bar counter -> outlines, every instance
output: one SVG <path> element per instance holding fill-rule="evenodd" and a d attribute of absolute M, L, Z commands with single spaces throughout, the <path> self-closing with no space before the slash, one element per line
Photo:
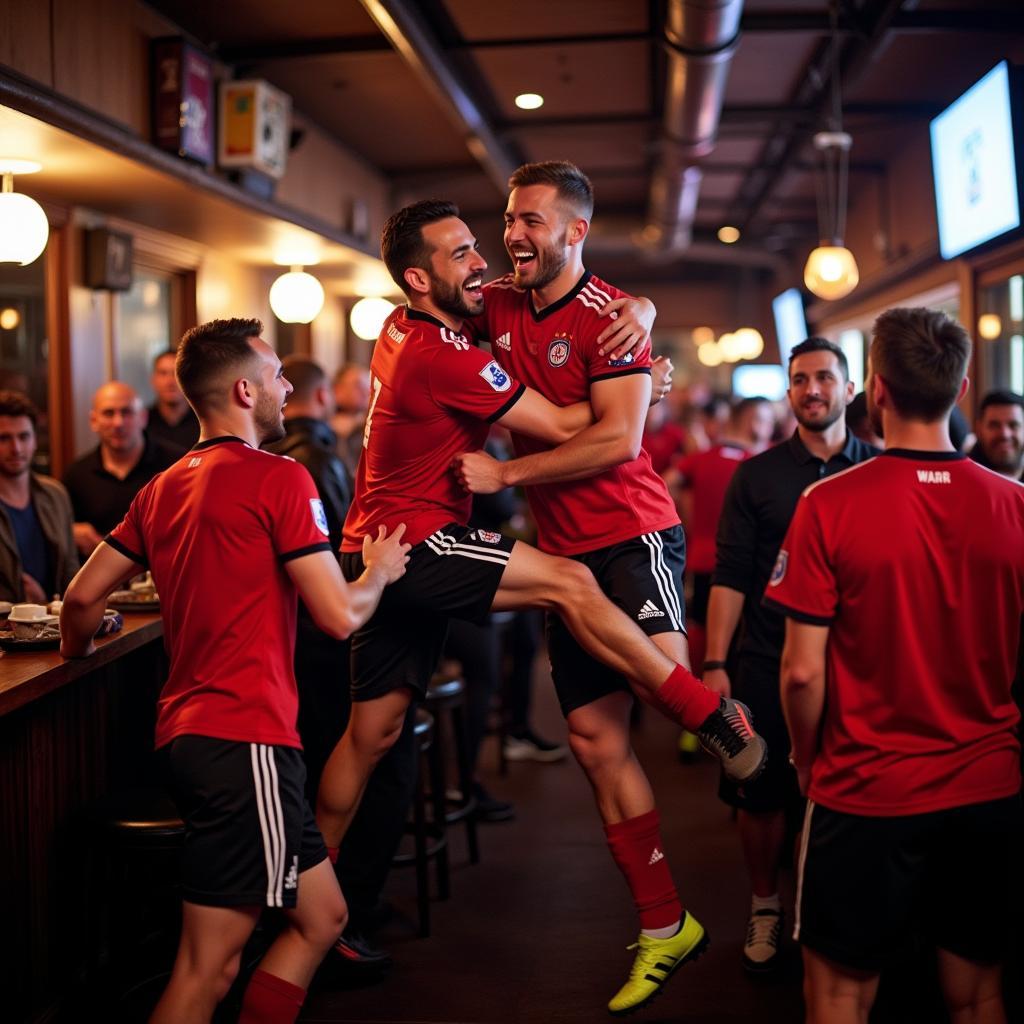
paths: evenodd
<path fill-rule="evenodd" d="M 152 754 L 156 697 L 167 673 L 159 614 L 128 612 L 121 632 L 97 641 L 97 651 L 87 659 L 63 660 L 57 651 L 4 653 L 0 660 L 0 985 L 4 1021 L 39 1021 L 59 1018 L 86 975 L 86 968 L 97 941 L 88 896 L 97 885 L 91 839 L 89 810 L 105 794 L 152 784 L 154 767 Z"/>

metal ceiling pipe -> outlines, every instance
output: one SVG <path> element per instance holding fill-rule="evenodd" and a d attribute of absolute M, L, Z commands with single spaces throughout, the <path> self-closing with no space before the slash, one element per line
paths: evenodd
<path fill-rule="evenodd" d="M 698 162 L 714 149 L 729 69 L 738 44 L 743 0 L 669 0 L 664 31 L 668 64 L 663 126 L 649 192 L 647 224 L 642 234 L 646 243 L 662 250 L 678 250 L 690 244 L 701 178 Z"/>

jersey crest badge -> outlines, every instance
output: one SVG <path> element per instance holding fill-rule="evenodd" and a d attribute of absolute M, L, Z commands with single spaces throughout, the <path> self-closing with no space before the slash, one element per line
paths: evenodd
<path fill-rule="evenodd" d="M 501 393 L 507 391 L 511 386 L 511 379 L 505 370 L 495 361 L 491 360 L 479 371 L 479 375 L 497 392 Z"/>
<path fill-rule="evenodd" d="M 549 364 L 553 367 L 557 368 L 565 365 L 569 358 L 571 346 L 569 336 L 565 334 L 556 334 L 553 340 L 549 343 L 547 355 Z"/>
<path fill-rule="evenodd" d="M 777 586 L 782 582 L 785 576 L 788 565 L 788 552 L 783 548 L 779 553 L 771 574 L 769 581 L 769 586 Z"/>
<path fill-rule="evenodd" d="M 322 501 L 318 498 L 309 500 L 314 523 L 319 531 L 325 536 L 329 536 L 329 531 L 327 519 Z"/>
<path fill-rule="evenodd" d="M 501 540 L 501 534 L 496 532 L 484 530 L 477 530 L 475 533 L 478 539 L 486 543 L 493 544 L 498 544 Z"/>

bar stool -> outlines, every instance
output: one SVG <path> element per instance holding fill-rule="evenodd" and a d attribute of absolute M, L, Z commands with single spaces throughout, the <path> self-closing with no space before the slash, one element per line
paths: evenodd
<path fill-rule="evenodd" d="M 427 690 L 424 705 L 435 718 L 435 743 L 443 750 L 446 736 L 445 721 L 450 723 L 454 750 L 458 796 L 446 801 L 445 823 L 450 826 L 461 822 L 465 824 L 469 863 L 476 864 L 480 860 L 475 816 L 477 801 L 473 793 L 473 766 L 470 762 L 465 717 L 465 687 L 461 679 L 434 676 Z"/>
<path fill-rule="evenodd" d="M 130 955 L 139 963 L 139 951 L 157 938 L 166 938 L 173 929 L 177 909 L 179 878 L 177 860 L 184 837 L 184 825 L 170 798 L 163 791 L 154 789 L 133 789 L 103 797 L 92 806 L 90 816 L 93 823 L 94 888 L 90 897 L 92 933 L 95 937 L 93 967 L 97 967 L 101 949 L 106 946 L 111 977 L 117 977 L 119 990 L 125 994 L 135 986 L 126 967 Z M 140 934 L 147 920 L 140 912 L 140 903 L 147 911 L 157 911 L 148 923 L 156 926 L 146 935 Z M 158 902 L 142 901 L 155 888 Z M 104 909 L 107 917 L 105 930 L 103 926 Z"/>
<path fill-rule="evenodd" d="M 414 735 L 419 757 L 416 786 L 413 801 L 413 819 L 406 831 L 413 836 L 414 844 L 413 853 L 397 853 L 391 863 L 397 867 L 414 865 L 416 870 L 417 907 L 420 937 L 430 936 L 430 893 L 428 865 L 431 860 L 435 861 L 439 898 L 446 899 L 450 892 L 449 877 L 448 847 L 445 824 L 444 785 L 443 765 L 440 748 L 435 741 L 435 721 L 432 715 L 420 707 L 416 712 Z M 429 775 L 429 791 L 427 781 Z"/>

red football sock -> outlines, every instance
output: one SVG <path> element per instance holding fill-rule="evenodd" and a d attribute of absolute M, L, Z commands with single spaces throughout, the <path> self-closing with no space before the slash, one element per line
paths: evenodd
<path fill-rule="evenodd" d="M 719 708 L 720 702 L 719 695 L 710 690 L 690 672 L 681 665 L 677 665 L 670 675 L 656 692 L 655 698 L 668 715 L 689 731 L 696 732 L 710 714 Z"/>
<path fill-rule="evenodd" d="M 664 853 L 660 832 L 660 818 L 656 809 L 642 815 L 617 823 L 604 826 L 611 854 L 625 877 L 638 911 L 642 929 L 667 928 L 681 919 L 683 911 Z"/>
<path fill-rule="evenodd" d="M 292 1024 L 296 1021 L 306 995 L 306 990 L 267 972 L 258 969 L 254 972 L 245 992 L 238 1024 Z"/>

